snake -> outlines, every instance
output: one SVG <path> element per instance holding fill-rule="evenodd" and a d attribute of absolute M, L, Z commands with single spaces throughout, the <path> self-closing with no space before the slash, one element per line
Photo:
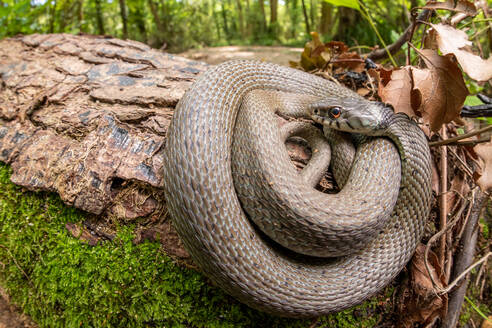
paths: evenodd
<path fill-rule="evenodd" d="M 163 168 L 166 204 L 174 225 L 185 247 L 202 272 L 226 292 L 251 307 L 274 315 L 297 318 L 314 317 L 342 310 L 363 302 L 389 284 L 409 261 L 421 239 L 431 206 L 431 158 L 427 140 L 419 126 L 404 113 L 395 113 L 385 104 L 367 100 L 347 88 L 329 80 L 295 69 L 264 62 L 240 60 L 217 64 L 201 74 L 177 104 L 167 135 Z M 321 191 L 306 194 L 307 203 L 299 203 L 290 192 L 279 193 L 276 188 L 289 172 L 274 169 L 289 159 L 282 142 L 289 133 L 281 133 L 272 126 L 260 134 L 247 135 L 238 123 L 245 108 L 249 110 L 246 118 L 265 113 L 274 115 L 277 109 L 255 110 L 255 106 L 268 107 L 269 100 L 290 112 L 300 111 L 325 128 L 372 136 L 369 141 L 358 146 L 353 166 L 359 165 L 361 173 L 345 173 L 342 191 L 351 184 L 364 184 L 365 180 L 378 181 L 379 187 L 365 194 L 363 201 L 376 204 L 368 226 L 364 225 L 363 214 L 353 220 L 335 212 L 335 220 L 310 213 L 321 199 Z M 233 163 L 247 148 L 271 161 L 253 166 Z M 356 213 L 359 205 L 349 199 L 357 188 L 353 188 L 329 207 L 337 211 L 343 209 Z M 290 206 L 286 211 L 294 212 L 295 216 L 283 218 L 273 215 L 279 207 Z M 291 237 L 303 234 L 319 241 L 315 247 Z M 387 160 L 400 169 L 390 174 L 381 168 Z M 243 192 L 233 180 L 251 175 L 255 177 L 242 183 Z M 312 187 L 313 183 L 298 173 L 297 183 Z M 269 193 L 281 199 L 281 203 L 265 201 L 261 199 Z M 244 145 L 245 139 L 260 147 L 256 150 Z M 259 188 L 258 181 L 274 189 L 270 192 Z M 296 221 L 308 211 L 304 227 Z M 383 187 L 384 175 L 394 177 L 386 179 L 393 185 Z M 260 210 L 259 205 L 273 205 L 273 210 Z M 336 245 L 324 254 L 321 248 L 332 244 Z M 395 189 L 397 196 L 389 211 L 385 205 L 391 204 Z M 256 118 L 251 124 L 273 120 Z M 244 209 L 253 197 L 255 202 L 248 210 Z M 235 141 L 242 133 L 244 138 L 235 146 Z M 265 169 L 273 170 L 275 176 L 268 176 Z M 274 139 L 281 145 L 272 145 L 268 142 Z M 344 249 L 344 243 L 355 246 Z M 269 148 L 273 155 L 265 154 Z"/>

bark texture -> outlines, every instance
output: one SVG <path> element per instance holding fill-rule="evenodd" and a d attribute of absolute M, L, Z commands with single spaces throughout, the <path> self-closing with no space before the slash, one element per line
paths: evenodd
<path fill-rule="evenodd" d="M 13 171 L 11 181 L 30 190 L 43 190 L 57 192 L 65 203 L 91 213 L 131 220 L 142 217 L 158 220 L 165 216 L 165 201 L 161 191 L 163 155 L 166 133 L 175 105 L 200 72 L 204 71 L 208 65 L 158 51 L 138 42 L 91 36 L 55 34 L 23 36 L 0 41 L 0 161 L 10 164 Z M 170 228 L 166 225 L 162 227 L 164 234 Z"/>

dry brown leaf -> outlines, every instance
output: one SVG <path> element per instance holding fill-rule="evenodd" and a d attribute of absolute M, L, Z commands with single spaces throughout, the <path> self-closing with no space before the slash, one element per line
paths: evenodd
<path fill-rule="evenodd" d="M 334 61 L 334 66 L 336 67 L 340 67 L 352 71 L 360 73 L 364 71 L 365 67 L 365 63 L 363 59 L 355 52 L 344 52 L 339 55 Z"/>
<path fill-rule="evenodd" d="M 440 50 L 444 55 L 449 54 L 454 54 L 463 70 L 473 79 L 479 81 L 487 81 L 492 78 L 492 57 L 489 57 L 486 61 L 479 56 L 472 53 L 471 48 L 472 43 L 468 39 L 466 33 L 449 25 L 439 24 L 431 24 L 431 25 L 437 33 L 437 42 Z"/>
<path fill-rule="evenodd" d="M 427 49 L 417 51 L 426 63 L 427 69 L 412 69 L 413 75 L 414 88 L 420 92 L 421 96 L 421 103 L 418 110 L 421 114 L 425 122 L 430 124 L 431 131 L 436 131 L 440 128 L 442 124 L 450 122 L 459 116 L 462 107 L 468 93 L 461 71 L 449 55 L 443 56 L 438 55 L 436 51 Z"/>
<path fill-rule="evenodd" d="M 68 231 L 72 234 L 72 236 L 78 239 L 86 242 L 91 246 L 96 246 L 100 240 L 101 239 L 93 235 L 86 229 L 85 228 L 73 223 L 67 223 L 65 226 Z"/>
<path fill-rule="evenodd" d="M 482 159 L 483 163 L 481 167 L 482 173 L 476 182 L 479 187 L 484 191 L 492 189 L 492 141 L 487 143 L 476 145 L 474 148 L 475 153 Z"/>
<path fill-rule="evenodd" d="M 426 246 L 421 244 L 417 248 L 410 265 L 410 281 L 411 289 L 408 291 L 405 299 L 399 300 L 403 307 L 402 312 L 404 315 L 400 324 L 405 327 L 426 326 L 435 320 L 436 317 L 443 318 L 447 311 L 447 295 L 439 296 L 435 293 L 431 279 L 425 265 L 424 257 Z M 444 276 L 437 257 L 431 250 L 428 259 L 431 274 L 439 288 L 443 288 L 445 284 Z"/>
<path fill-rule="evenodd" d="M 441 9 L 458 12 L 466 14 L 468 16 L 476 16 L 476 8 L 473 2 L 468 1 L 464 0 L 458 0 L 455 6 L 454 0 L 448 0 L 444 2 L 432 1 L 428 1 L 423 8 L 428 9 Z"/>
<path fill-rule="evenodd" d="M 463 196 L 467 194 L 469 190 L 469 187 L 464 178 L 464 174 L 462 172 L 457 174 L 453 177 L 449 191 L 446 195 L 447 201 L 447 206 L 446 213 L 450 213 L 458 200 Z"/>
<path fill-rule="evenodd" d="M 481 328 L 492 328 L 492 316 L 489 316 L 486 320 L 485 318 L 482 324 Z"/>
<path fill-rule="evenodd" d="M 402 112 L 411 117 L 415 116 L 415 112 L 412 107 L 411 102 L 411 95 L 413 87 L 412 76 L 411 77 L 412 72 L 411 68 L 407 66 L 400 69 L 393 70 L 390 77 L 390 81 L 383 87 L 382 83 L 379 87 L 378 93 L 382 101 L 392 105 L 396 112 Z"/>

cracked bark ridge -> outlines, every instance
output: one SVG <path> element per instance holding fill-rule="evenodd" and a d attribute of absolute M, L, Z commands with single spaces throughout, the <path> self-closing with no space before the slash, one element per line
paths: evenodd
<path fill-rule="evenodd" d="M 136 242 L 146 239 L 160 239 L 167 253 L 180 258 L 188 257 L 166 217 L 165 200 L 162 192 L 163 180 L 162 171 L 166 134 L 175 106 L 186 90 L 208 65 L 152 49 L 139 42 L 94 36 L 79 36 L 66 34 L 34 35 L 0 40 L 0 161 L 10 164 L 13 171 L 11 181 L 30 190 L 44 190 L 58 193 L 65 203 L 96 215 L 115 217 L 124 220 L 138 220 L 140 226 L 137 230 Z M 83 227 L 71 226 L 67 228 L 73 235 L 95 245 L 99 238 L 111 239 L 112 233 L 109 221 L 89 219 L 84 222 Z M 292 159 L 300 170 L 310 157 L 310 150 L 301 142 L 289 141 L 287 147 Z M 323 190 L 330 187 L 330 181 L 325 178 L 320 185 Z M 97 238 L 84 233 L 84 227 Z M 279 118 L 279 126 L 286 120 Z"/>
<path fill-rule="evenodd" d="M 163 218 L 165 202 L 161 189 L 163 184 L 162 171 L 166 132 L 175 106 L 185 91 L 202 71 L 208 68 L 206 64 L 163 53 L 138 42 L 91 36 L 78 36 L 65 34 L 35 35 L 0 40 L 0 161 L 10 164 L 13 170 L 11 181 L 32 190 L 56 191 L 67 204 L 98 215 L 109 215 L 128 220 L 142 217 Z M 167 236 L 176 244 L 174 232 L 170 231 Z"/>
<path fill-rule="evenodd" d="M 65 203 L 95 214 L 116 214 L 119 218 L 132 219 L 155 213 L 164 204 L 160 188 L 163 184 L 161 171 L 166 132 L 175 105 L 199 73 L 206 69 L 206 64 L 163 53 L 138 42 L 90 36 L 56 35 L 32 35 L 0 41 L 0 160 L 12 165 L 12 182 L 32 190 L 47 190 L 59 193 Z"/>

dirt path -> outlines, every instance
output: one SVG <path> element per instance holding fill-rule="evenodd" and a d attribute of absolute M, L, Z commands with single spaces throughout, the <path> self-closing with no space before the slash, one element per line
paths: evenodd
<path fill-rule="evenodd" d="M 190 59 L 202 61 L 212 64 L 216 64 L 233 59 L 251 59 L 262 60 L 288 66 L 290 60 L 295 61 L 299 61 L 302 48 L 294 48 L 274 46 L 226 46 L 222 47 L 213 47 L 198 49 L 194 49 L 178 54 L 179 55 Z"/>
<path fill-rule="evenodd" d="M 22 313 L 15 307 L 9 303 L 7 294 L 5 292 L 1 287 L 0 290 L 0 328 L 32 328 L 37 327 L 26 315 Z"/>

